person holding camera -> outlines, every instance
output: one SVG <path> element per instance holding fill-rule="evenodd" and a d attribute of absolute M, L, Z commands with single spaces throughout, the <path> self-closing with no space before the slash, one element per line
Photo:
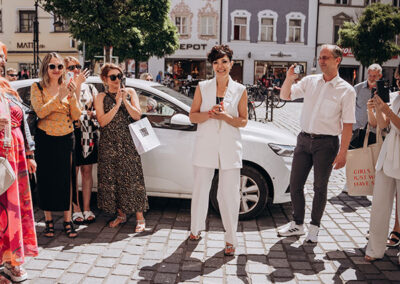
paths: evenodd
<path fill-rule="evenodd" d="M 286 78 L 280 92 L 281 99 L 288 100 L 293 100 L 304 97 L 303 107 L 300 121 L 301 131 L 297 138 L 297 143 L 294 153 L 290 181 L 290 190 L 294 220 L 278 231 L 278 236 L 285 236 L 301 235 L 305 233 L 303 228 L 305 208 L 304 186 L 311 169 L 314 165 L 314 193 L 311 216 L 311 222 L 305 242 L 317 242 L 320 224 L 327 200 L 327 187 L 332 168 L 339 169 L 345 166 L 347 151 L 352 133 L 352 125 L 355 121 L 355 105 L 356 95 L 353 87 L 339 76 L 338 69 L 342 59 L 342 49 L 335 45 L 325 44 L 321 48 L 318 60 L 322 74 L 306 76 L 297 83 L 293 84 L 298 77 L 293 64 L 288 70 Z M 342 134 L 340 146 L 338 136 Z"/>
<path fill-rule="evenodd" d="M 44 231 L 44 235 L 50 238 L 54 237 L 54 224 L 51 211 L 64 211 L 64 230 L 68 238 L 75 238 L 77 234 L 71 221 L 71 206 L 73 188 L 75 188 L 75 179 L 73 163 L 73 157 L 75 140 L 74 136 L 73 121 L 80 117 L 81 112 L 75 92 L 76 86 L 74 81 L 66 82 L 65 77 L 65 68 L 63 59 L 59 54 L 52 52 L 45 56 L 40 67 L 39 72 L 40 82 L 31 84 L 31 104 L 39 119 L 35 136 L 36 148 L 35 152 L 37 165 L 37 187 L 39 198 L 39 207 L 44 211 L 46 227 Z"/>
<path fill-rule="evenodd" d="M 375 95 L 372 99 L 368 101 L 369 115 L 369 123 L 373 126 L 377 125 L 383 129 L 390 125 L 391 129 L 383 144 L 377 161 L 370 222 L 369 237 L 365 258 L 369 262 L 383 257 L 387 244 L 386 242 L 389 229 L 390 219 L 394 200 L 397 196 L 396 209 L 396 223 L 398 228 L 398 221 L 400 218 L 400 204 L 398 201 L 400 198 L 400 107 L 400 91 L 397 95 L 392 104 L 392 109 L 381 99 L 380 95 Z M 396 83 L 400 88 L 400 65 L 395 72 Z M 375 114 L 371 111 L 375 109 Z"/>
<path fill-rule="evenodd" d="M 100 135 L 98 157 L 98 207 L 108 213 L 113 214 L 117 213 L 116 218 L 109 222 L 109 227 L 113 228 L 125 223 L 127 219 L 126 215 L 135 212 L 137 222 L 135 232 L 141 232 L 145 230 L 145 222 L 143 213 L 148 207 L 147 199 L 142 168 L 141 159 L 136 149 L 129 130 L 129 124 L 140 119 L 142 114 L 139 103 L 139 99 L 134 89 L 125 87 L 123 83 L 124 78 L 122 69 L 114 64 L 105 64 L 101 69 L 100 76 L 105 86 L 105 91 L 98 94 L 95 99 L 95 107 L 98 121 L 100 125 Z"/>

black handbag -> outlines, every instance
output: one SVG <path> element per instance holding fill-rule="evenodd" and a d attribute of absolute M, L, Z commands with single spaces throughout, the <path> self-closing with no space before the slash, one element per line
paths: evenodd
<path fill-rule="evenodd" d="M 368 122 L 367 125 L 363 128 L 359 128 L 354 130 L 353 132 L 349 146 L 349 149 L 356 149 L 361 148 L 363 147 L 364 139 L 366 134 Z M 370 132 L 368 138 L 368 145 L 376 143 L 376 134 L 372 132 Z"/>
<path fill-rule="evenodd" d="M 33 109 L 31 105 L 30 108 L 29 112 L 27 112 L 28 116 L 27 117 L 27 123 L 28 123 L 31 134 L 33 136 L 36 134 L 37 126 L 39 119 L 36 113 Z M 39 89 L 43 97 L 43 89 L 39 82 L 36 82 L 37 86 Z"/>

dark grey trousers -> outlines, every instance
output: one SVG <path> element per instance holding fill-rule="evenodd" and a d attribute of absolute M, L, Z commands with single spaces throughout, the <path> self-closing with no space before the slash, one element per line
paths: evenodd
<path fill-rule="evenodd" d="M 290 179 L 290 190 L 293 212 L 293 219 L 297 225 L 303 224 L 305 215 L 305 207 L 304 186 L 312 166 L 314 166 L 314 196 L 312 205 L 311 220 L 311 224 L 319 227 L 320 223 L 327 201 L 327 187 L 330 175 L 332 171 L 332 164 L 338 152 L 339 146 L 339 140 L 337 136 L 329 136 L 312 138 L 301 132 L 297 138 L 297 143 L 294 154 Z"/>

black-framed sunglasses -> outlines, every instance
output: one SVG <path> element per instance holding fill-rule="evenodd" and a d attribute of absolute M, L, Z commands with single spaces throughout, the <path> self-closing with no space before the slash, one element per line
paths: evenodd
<path fill-rule="evenodd" d="M 64 67 L 64 65 L 62 64 L 58 64 L 57 66 L 54 64 L 49 64 L 49 69 L 53 70 L 57 67 L 58 70 L 62 70 Z"/>
<path fill-rule="evenodd" d="M 75 70 L 75 68 L 79 70 L 81 70 L 82 66 L 78 64 L 74 65 L 71 65 L 67 67 L 68 70 L 73 71 Z"/>
<path fill-rule="evenodd" d="M 8 74 L 8 76 L 13 77 L 17 77 L 19 75 L 17 74 Z"/>
<path fill-rule="evenodd" d="M 114 81 L 118 78 L 120 81 L 123 77 L 123 74 L 119 73 L 118 75 L 113 75 L 115 74 L 107 76 L 109 77 L 111 81 Z"/>

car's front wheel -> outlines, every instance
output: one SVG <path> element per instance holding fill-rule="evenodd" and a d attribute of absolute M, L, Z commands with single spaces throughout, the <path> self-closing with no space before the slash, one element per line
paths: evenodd
<path fill-rule="evenodd" d="M 255 168 L 245 164 L 241 170 L 240 185 L 240 206 L 239 219 L 242 220 L 252 219 L 259 215 L 264 209 L 268 201 L 269 192 L 269 188 L 267 183 L 265 179 L 261 173 Z M 213 207 L 219 213 L 219 208 L 217 199 L 218 181 L 218 175 L 215 175 L 213 180 L 212 185 L 210 196 L 210 200 Z"/>

